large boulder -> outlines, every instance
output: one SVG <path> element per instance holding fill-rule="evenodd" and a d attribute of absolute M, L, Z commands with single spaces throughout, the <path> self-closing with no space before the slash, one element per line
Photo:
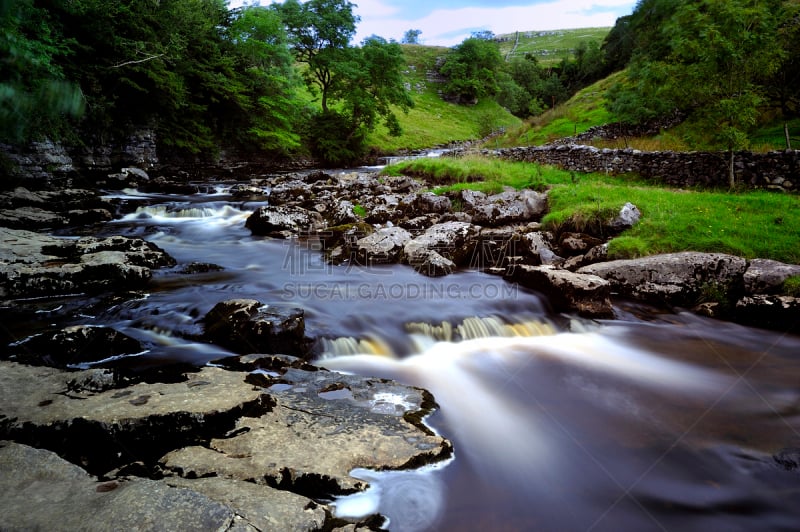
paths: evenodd
<path fill-rule="evenodd" d="M 406 262 L 422 273 L 435 276 L 450 272 L 456 267 L 469 262 L 475 252 L 479 231 L 478 227 L 466 222 L 446 222 L 431 226 L 424 233 L 409 241 L 404 248 L 404 254 Z"/>
<path fill-rule="evenodd" d="M 713 253 L 683 252 L 651 256 L 635 259 L 610 261 L 581 267 L 577 273 L 595 275 L 608 280 L 613 291 L 624 297 L 629 297 L 659 305 L 686 307 L 692 307 L 708 296 L 722 296 L 735 300 L 742 289 L 743 277 L 747 267 L 746 259 L 725 254 Z"/>
<path fill-rule="evenodd" d="M 788 278 L 796 276 L 800 277 L 800 265 L 791 265 L 772 260 L 762 259 L 755 259 L 750 262 L 746 272 L 744 274 L 744 289 L 747 294 L 779 294 L 782 292 L 784 283 Z"/>
<path fill-rule="evenodd" d="M 400 227 L 388 227 L 379 229 L 373 233 L 357 241 L 356 246 L 359 264 L 372 264 L 395 263 L 401 260 L 403 251 L 405 246 L 412 238 L 412 234 Z"/>
<path fill-rule="evenodd" d="M 168 383 L 140 383 L 124 388 L 99 391 L 78 386 L 73 383 L 96 380 L 97 370 L 70 372 L 48 367 L 29 366 L 11 362 L 0 362 L 0 439 L 8 439 L 36 447 L 49 449 L 96 474 L 104 473 L 122 465 L 138 461 L 151 463 L 170 450 L 188 445 L 198 444 L 214 436 L 223 435 L 233 428 L 236 420 L 243 415 L 260 416 L 273 406 L 264 392 L 246 383 L 243 374 L 210 367 L 188 374 L 183 381 Z"/>
<path fill-rule="evenodd" d="M 752 326 L 763 327 L 800 335 L 800 298 L 770 294 L 762 294 L 760 295 L 751 295 L 743 297 L 736 302 L 735 309 L 735 317 L 736 321 Z"/>
<path fill-rule="evenodd" d="M 294 235 L 311 233 L 325 226 L 320 214 L 300 207 L 292 206 L 262 206 L 247 218 L 245 225 L 255 235 L 271 236 L 282 238 L 288 238 Z"/>
<path fill-rule="evenodd" d="M 143 351 L 142 345 L 136 340 L 110 327 L 77 325 L 51 332 L 37 334 L 8 346 L 8 359 L 34 365 L 44 365 L 63 368 L 106 359 L 117 356 L 135 354 Z"/>
<path fill-rule="evenodd" d="M 204 339 L 242 354 L 255 353 L 280 353 L 301 356 L 309 355 L 311 341 L 305 337 L 304 310 L 297 308 L 288 309 L 268 306 L 256 300 L 238 299 L 220 302 L 209 311 L 202 320 L 205 327 Z"/>
<path fill-rule="evenodd" d="M 519 190 L 507 189 L 501 193 L 487 196 L 479 192 L 469 191 L 462 191 L 461 199 L 464 211 L 471 215 L 475 224 L 487 226 L 496 226 L 533 221 L 538 221 L 547 212 L 547 195 L 528 189 Z"/>
<path fill-rule="evenodd" d="M 506 279 L 543 294 L 557 311 L 576 312 L 582 316 L 592 318 L 608 318 L 613 317 L 613 311 L 610 300 L 610 283 L 595 275 L 575 273 L 552 266 L 541 266 L 517 265 L 509 268 L 506 274 Z"/>

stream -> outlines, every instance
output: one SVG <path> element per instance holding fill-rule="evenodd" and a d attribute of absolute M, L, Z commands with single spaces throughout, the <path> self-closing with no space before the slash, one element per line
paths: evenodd
<path fill-rule="evenodd" d="M 186 196 L 123 191 L 112 197 L 138 205 L 137 210 L 107 225 L 103 233 L 142 237 L 165 249 L 182 266 L 194 262 L 219 264 L 223 270 L 186 275 L 170 270 L 155 272 L 150 293 L 108 305 L 86 305 L 71 315 L 74 323 L 109 325 L 145 343 L 149 348 L 129 362 L 141 366 L 176 360 L 200 365 L 229 354 L 223 348 L 182 339 L 199 331 L 196 321 L 221 300 L 249 297 L 277 307 L 301 307 L 305 312 L 307 334 L 315 339 L 316 364 L 327 369 L 388 378 L 430 390 L 441 408 L 426 420 L 433 430 L 454 442 L 455 456 L 450 462 L 416 471 L 384 472 L 357 470 L 352 474 L 371 483 L 369 491 L 333 501 L 338 515 L 359 517 L 378 511 L 389 517 L 391 530 L 682 530 L 796 530 L 800 525 L 800 473 L 782 470 L 771 457 L 782 449 L 800 446 L 800 338 L 703 318 L 689 313 L 663 314 L 634 305 L 619 306 L 617 320 L 591 321 L 551 313 L 548 303 L 535 293 L 478 271 L 464 270 L 445 277 L 428 279 L 404 265 L 371 266 L 326 263 L 315 240 L 284 240 L 252 236 L 243 223 L 261 203 L 236 200 L 228 192 L 229 184 L 203 187 L 207 192 Z M 57 313 L 43 305 L 40 319 L 44 325 Z"/>

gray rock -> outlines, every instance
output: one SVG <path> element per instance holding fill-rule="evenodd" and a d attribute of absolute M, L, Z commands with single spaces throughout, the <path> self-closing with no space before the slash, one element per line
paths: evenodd
<path fill-rule="evenodd" d="M 608 223 L 608 228 L 613 233 L 619 233 L 634 226 L 641 218 L 641 213 L 635 205 L 629 202 L 627 202 L 621 209 L 617 216 Z"/>
<path fill-rule="evenodd" d="M 174 451 L 162 457 L 163 466 L 187 477 L 215 476 L 272 485 L 311 497 L 322 497 L 353 492 L 366 487 L 363 482 L 348 476 L 353 468 L 402 469 L 436 462 L 451 456 L 452 448 L 450 442 L 430 432 L 418 422 L 434 405 L 432 397 L 422 390 L 383 380 L 322 371 L 311 372 L 290 368 L 280 379 L 281 384 L 268 390 L 277 405 L 261 417 L 241 420 L 233 437 L 212 440 L 208 447 L 195 446 Z"/>
<path fill-rule="evenodd" d="M 744 274 L 744 286 L 746 294 L 780 294 L 783 288 L 783 284 L 789 277 L 796 276 L 800 276 L 800 265 L 792 265 L 765 259 L 755 259 L 750 262 L 746 272 Z"/>
<path fill-rule="evenodd" d="M 510 269 L 506 275 L 507 280 L 518 283 L 523 286 L 540 292 L 545 295 L 557 311 L 576 312 L 582 316 L 592 318 L 608 318 L 613 317 L 613 311 L 610 300 L 610 284 L 603 279 L 594 275 L 575 273 L 550 266 L 517 265 Z"/>
<path fill-rule="evenodd" d="M 422 192 L 424 193 L 413 194 L 403 200 L 403 203 L 410 206 L 411 211 L 416 215 L 433 214 L 442 214 L 450 211 L 452 207 L 450 199 L 445 196 L 440 196 L 430 192 Z"/>
<path fill-rule="evenodd" d="M 242 522 L 236 523 L 239 527 L 246 525 L 253 531 L 273 531 L 278 532 L 288 530 L 300 532 L 322 530 L 325 524 L 327 506 L 316 503 L 310 499 L 290 492 L 248 482 L 222 478 L 187 479 L 179 477 L 167 477 L 163 482 L 172 487 L 185 488 L 205 496 L 232 509 Z"/>
<path fill-rule="evenodd" d="M 425 265 L 433 262 L 447 268 L 467 263 L 474 253 L 477 244 L 478 228 L 470 223 L 462 222 L 445 222 L 430 227 L 422 234 L 407 243 L 404 248 L 405 261 L 413 267 L 424 273 L 428 271 L 445 271 L 437 268 L 431 270 Z M 447 261 L 443 261 L 431 253 L 435 253 Z"/>
<path fill-rule="evenodd" d="M 286 206 L 265 206 L 258 209 L 248 217 L 245 225 L 255 235 L 265 235 L 285 238 L 288 234 L 309 234 L 325 226 L 319 214 L 300 207 Z"/>
<path fill-rule="evenodd" d="M 170 487 L 165 483 L 142 479 L 100 482 L 82 469 L 60 458 L 52 452 L 10 442 L 2 442 L 0 449 L 0 512 L 3 516 L 3 528 L 7 530 L 73 530 L 100 531 L 112 529 L 126 530 L 185 530 L 225 530 L 232 524 L 235 514 L 231 508 L 194 490 Z"/>
<path fill-rule="evenodd" d="M 774 329 L 794 334 L 800 334 L 800 298 L 790 296 L 770 295 L 750 295 L 737 300 L 735 308 L 735 320 L 753 326 Z"/>
<path fill-rule="evenodd" d="M 206 366 L 195 373 L 189 373 L 182 382 L 164 383 L 139 383 L 126 388 L 97 392 L 72 384 L 94 379 L 96 372 L 68 372 L 51 367 L 29 366 L 11 362 L 0 362 L 0 438 L 49 449 L 97 474 L 134 461 L 154 461 L 168 451 L 226 434 L 242 415 L 261 415 L 271 408 L 272 403 L 265 393 L 246 383 L 243 374 Z"/>
<path fill-rule="evenodd" d="M 425 250 L 416 254 L 414 260 L 411 264 L 417 272 L 430 277 L 439 277 L 448 275 L 454 272 L 457 268 L 457 264 L 448 259 L 437 252 L 432 250 Z"/>
<path fill-rule="evenodd" d="M 367 236 L 357 241 L 356 247 L 360 264 L 389 263 L 395 263 L 401 260 L 403 251 L 406 244 L 412 239 L 412 235 L 407 231 L 400 227 L 389 227 L 387 228 L 382 228 Z"/>
<path fill-rule="evenodd" d="M 740 290 L 747 265 L 745 259 L 725 254 L 686 252 L 658 255 L 635 259 L 610 261 L 586 266 L 577 270 L 578 273 L 596 275 L 610 281 L 613 290 L 623 296 L 646 301 L 659 305 L 691 307 L 698 303 L 707 289 L 712 288 L 723 293 L 734 293 Z"/>
<path fill-rule="evenodd" d="M 15 209 L 8 209 L 0 210 L 0 226 L 12 228 L 45 229 L 55 229 L 67 226 L 69 222 L 68 218 L 51 211 L 35 207 L 22 207 Z"/>
<path fill-rule="evenodd" d="M 22 230 L 0 228 L 0 240 L 4 244 L 0 249 L 0 297 L 14 297 L 65 294 L 80 292 L 98 292 L 112 290 L 129 290 L 144 287 L 151 279 L 151 269 L 174 265 L 175 261 L 157 246 L 138 238 L 116 237 L 102 238 L 86 237 L 75 240 L 54 237 Z"/>
<path fill-rule="evenodd" d="M 143 351 L 141 344 L 136 340 L 108 327 L 97 327 L 80 325 L 68 327 L 54 332 L 37 334 L 9 346 L 8 353 L 10 360 L 35 365 L 45 365 L 63 368 L 89 362 L 94 362 L 121 355 L 138 353 Z"/>
<path fill-rule="evenodd" d="M 501 193 L 482 198 L 478 195 L 473 195 L 468 201 L 464 199 L 465 211 L 472 215 L 474 223 L 480 225 L 495 226 L 532 221 L 538 221 L 547 212 L 547 195 L 529 189 L 519 190 L 508 189 Z"/>
<path fill-rule="evenodd" d="M 304 311 L 298 308 L 286 309 L 269 307 L 256 300 L 241 299 L 223 301 L 214 306 L 202 320 L 205 327 L 204 338 L 241 354 L 256 353 L 281 353 L 306 357 L 310 352 L 310 340 L 305 337 Z"/>
<path fill-rule="evenodd" d="M 337 226 L 348 224 L 358 223 L 360 220 L 359 216 L 354 213 L 354 206 L 352 202 L 345 200 L 336 202 L 329 216 L 330 225 Z"/>

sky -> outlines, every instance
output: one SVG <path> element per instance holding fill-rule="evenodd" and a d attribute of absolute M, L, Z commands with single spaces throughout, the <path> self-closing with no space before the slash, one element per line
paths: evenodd
<path fill-rule="evenodd" d="M 613 26 L 618 17 L 630 14 L 635 6 L 637 0 L 351 0 L 357 7 L 353 10 L 360 18 L 355 39 L 355 44 L 372 35 L 400 41 L 408 29 L 421 30 L 419 43 L 428 45 L 451 46 L 458 44 L 474 32 L 490 31 L 497 35 L 519 31 L 538 31 Z M 247 3 L 255 3 L 254 0 L 231 0 L 230 5 L 234 7 Z M 271 4 L 271 0 L 261 0 L 261 5 Z"/>

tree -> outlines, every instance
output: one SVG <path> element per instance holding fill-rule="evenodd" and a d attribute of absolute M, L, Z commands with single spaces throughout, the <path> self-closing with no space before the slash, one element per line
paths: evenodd
<path fill-rule="evenodd" d="M 497 43 L 482 38 L 470 37 L 457 46 L 449 53 L 440 69 L 441 74 L 448 78 L 443 90 L 459 102 L 466 103 L 476 103 L 480 97 L 496 95 L 498 88 L 497 76 L 503 62 Z"/>
<path fill-rule="evenodd" d="M 406 111 L 414 104 L 405 88 L 402 75 L 405 62 L 399 43 L 388 43 L 382 38 L 373 36 L 363 41 L 361 47 L 352 47 L 350 43 L 358 18 L 352 14 L 353 4 L 342 0 L 309 0 L 302 5 L 296 0 L 287 0 L 284 4 L 275 6 L 286 24 L 296 58 L 308 66 L 305 76 L 308 87 L 320 94 L 321 112 L 313 118 L 309 134 L 312 151 L 327 164 L 338 164 L 354 161 L 363 155 L 365 135 L 373 129 L 382 117 L 392 134 L 400 135 L 400 126 L 392 106 Z"/>
<path fill-rule="evenodd" d="M 422 33 L 422 31 L 418 29 L 410 29 L 405 32 L 403 37 L 401 41 L 402 44 L 419 44 L 419 38 Z"/>
<path fill-rule="evenodd" d="M 59 63 L 69 52 L 69 44 L 60 33 L 58 25 L 44 9 L 37 8 L 32 0 L 0 0 L 0 53 L 4 59 L 0 63 L 0 141 L 23 143 L 45 134 L 52 136 L 63 132 L 68 126 L 70 117 L 77 117 L 83 112 L 84 102 L 79 87 L 67 80 Z"/>
<path fill-rule="evenodd" d="M 241 142 L 252 142 L 262 149 L 286 154 L 300 147 L 300 137 L 295 128 L 297 105 L 294 95 L 296 73 L 293 67 L 293 59 L 288 47 L 288 37 L 278 14 L 273 10 L 258 6 L 246 6 L 236 13 L 229 29 L 228 36 L 237 58 L 235 71 L 245 87 L 246 100 L 242 105 L 243 116 L 233 123 L 229 134 L 241 136 Z M 247 127 L 235 127 L 245 121 Z"/>
<path fill-rule="evenodd" d="M 729 184 L 732 189 L 735 185 L 733 151 L 748 147 L 748 131 L 756 125 L 764 94 L 758 80 L 775 72 L 779 66 L 780 50 L 777 40 L 776 2 L 757 0 L 706 0 L 696 3 L 687 3 L 680 5 L 665 29 L 673 36 L 667 71 L 672 74 L 668 90 L 669 97 L 681 108 L 692 108 L 697 121 L 713 132 L 712 137 L 729 152 Z"/>
<path fill-rule="evenodd" d="M 777 36 L 778 20 L 781 4 L 780 0 L 703 0 L 677 3 L 673 0 L 642 0 L 633 15 L 640 33 L 637 37 L 637 49 L 633 55 L 626 84 L 614 87 L 609 96 L 611 110 L 628 121 L 639 122 L 677 109 L 691 113 L 694 122 L 706 130 L 714 144 L 727 150 L 729 157 L 729 185 L 735 186 L 734 151 L 748 147 L 748 133 L 756 124 L 765 95 L 764 86 L 759 82 L 778 70 L 783 53 Z M 661 27 L 653 28 L 640 11 L 645 8 L 661 22 Z"/>
<path fill-rule="evenodd" d="M 352 13 L 354 5 L 346 0 L 310 0 L 302 4 L 298 0 L 287 0 L 282 4 L 274 4 L 286 25 L 293 50 L 298 61 L 306 63 L 308 67 L 304 75 L 309 87 L 320 92 L 322 112 L 329 112 L 329 97 L 336 88 L 338 80 L 337 71 L 340 66 L 350 61 L 350 42 L 356 31 L 356 24 L 360 19 Z"/>

